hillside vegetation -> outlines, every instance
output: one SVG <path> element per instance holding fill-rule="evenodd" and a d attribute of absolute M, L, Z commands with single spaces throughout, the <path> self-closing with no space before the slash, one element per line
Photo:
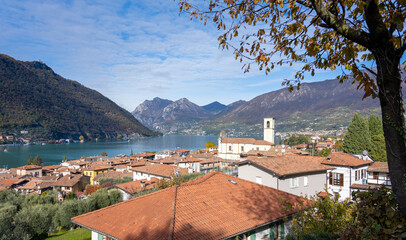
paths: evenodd
<path fill-rule="evenodd" d="M 28 137 L 47 139 L 73 138 L 78 139 L 81 135 L 89 139 L 114 137 L 118 135 L 138 135 L 150 136 L 158 134 L 145 127 L 134 118 L 130 113 L 96 91 L 85 87 L 76 81 L 68 80 L 58 75 L 50 68 L 42 62 L 26 62 L 18 61 L 8 56 L 0 54 L 0 134 L 7 134 L 18 133 L 22 130 L 28 130 Z"/>

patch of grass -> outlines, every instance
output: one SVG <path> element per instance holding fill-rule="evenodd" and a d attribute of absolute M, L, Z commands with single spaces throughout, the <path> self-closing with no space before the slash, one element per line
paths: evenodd
<path fill-rule="evenodd" d="M 45 239 L 47 240 L 69 240 L 73 239 L 78 240 L 91 240 L 91 231 L 85 228 L 76 228 L 78 229 L 70 230 L 61 230 L 58 232 L 53 234 L 49 237 Z"/>

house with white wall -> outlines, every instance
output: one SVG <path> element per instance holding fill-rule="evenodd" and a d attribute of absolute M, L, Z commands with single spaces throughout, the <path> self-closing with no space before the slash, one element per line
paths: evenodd
<path fill-rule="evenodd" d="M 250 181 L 300 196 L 313 196 L 325 190 L 327 182 L 326 174 L 328 170 L 332 170 L 335 168 L 321 164 L 324 158 L 315 156 L 304 156 L 291 154 L 282 156 L 261 158 L 257 157 L 250 157 L 246 160 L 239 163 L 238 170 L 238 177 Z"/>
<path fill-rule="evenodd" d="M 373 161 L 368 158 L 359 158 L 350 154 L 341 152 L 332 152 L 328 157 L 323 160 L 322 164 L 335 167 L 333 170 L 329 170 L 327 174 L 328 180 L 327 189 L 330 194 L 340 194 L 340 200 L 343 201 L 346 199 L 352 199 L 352 192 L 357 191 L 357 189 L 350 188 L 354 184 L 367 184 L 368 173 L 367 172 L 369 166 L 374 163 Z"/>
<path fill-rule="evenodd" d="M 240 160 L 241 154 L 245 154 L 252 150 L 262 151 L 266 151 L 270 149 L 274 144 L 274 128 L 275 122 L 273 118 L 264 118 L 264 140 L 257 140 L 253 138 L 226 138 L 222 133 L 218 140 L 218 157 L 226 159 L 235 160 Z"/>
<path fill-rule="evenodd" d="M 387 162 L 374 162 L 368 167 L 367 174 L 367 184 L 352 184 L 350 188 L 354 191 L 366 191 L 370 189 L 376 189 L 382 187 L 380 186 L 384 186 L 388 188 L 391 188 L 391 183 L 389 171 Z"/>

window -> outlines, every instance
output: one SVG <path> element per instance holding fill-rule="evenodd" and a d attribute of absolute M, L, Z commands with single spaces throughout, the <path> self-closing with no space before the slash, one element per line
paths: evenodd
<path fill-rule="evenodd" d="M 244 152 L 244 146 L 241 146 L 241 152 Z"/>
<path fill-rule="evenodd" d="M 261 184 L 262 184 L 262 177 L 260 176 L 256 176 L 256 183 Z"/>
<path fill-rule="evenodd" d="M 308 186 L 308 178 L 306 175 L 304 178 L 304 186 Z"/>
<path fill-rule="evenodd" d="M 329 183 L 330 185 L 343 186 L 343 180 L 344 182 L 343 176 L 344 175 L 340 173 L 336 173 L 330 172 L 329 175 Z"/>
<path fill-rule="evenodd" d="M 373 179 L 378 180 L 379 178 L 379 173 L 377 172 L 373 172 Z"/>
<path fill-rule="evenodd" d="M 270 121 L 267 121 L 267 128 L 270 128 Z"/>
<path fill-rule="evenodd" d="M 299 185 L 299 179 L 297 178 L 291 178 L 290 187 L 293 188 L 300 186 Z"/>
<path fill-rule="evenodd" d="M 357 182 L 358 178 L 358 171 L 356 169 L 355 174 L 355 179 Z"/>
<path fill-rule="evenodd" d="M 229 151 L 232 151 L 232 146 L 229 146 Z"/>
<path fill-rule="evenodd" d="M 259 151 L 259 147 L 257 147 L 256 150 Z"/>

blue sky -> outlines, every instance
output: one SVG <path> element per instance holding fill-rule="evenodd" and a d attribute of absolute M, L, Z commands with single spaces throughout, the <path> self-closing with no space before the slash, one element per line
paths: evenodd
<path fill-rule="evenodd" d="M 232 52 L 219 49 L 217 39 L 220 33 L 214 25 L 210 23 L 204 27 L 201 21 L 190 21 L 188 15 L 184 14 L 179 15 L 177 2 L 171 0 L 161 1 L 89 1 L 12 1 L 0 0 L 0 32 L 0 52 L 25 61 L 41 60 L 63 77 L 74 80 L 105 95 L 130 112 L 143 101 L 157 97 L 175 100 L 185 97 L 199 105 L 204 105 L 214 101 L 229 104 L 240 99 L 249 100 L 261 94 L 282 88 L 281 83 L 285 78 L 293 78 L 296 68 L 285 67 L 276 69 L 267 75 L 252 68 L 249 73 L 243 73 L 242 64 L 234 59 Z M 323 80 L 336 77 L 330 72 L 318 72 L 314 78 L 307 78 L 306 82 Z"/>

